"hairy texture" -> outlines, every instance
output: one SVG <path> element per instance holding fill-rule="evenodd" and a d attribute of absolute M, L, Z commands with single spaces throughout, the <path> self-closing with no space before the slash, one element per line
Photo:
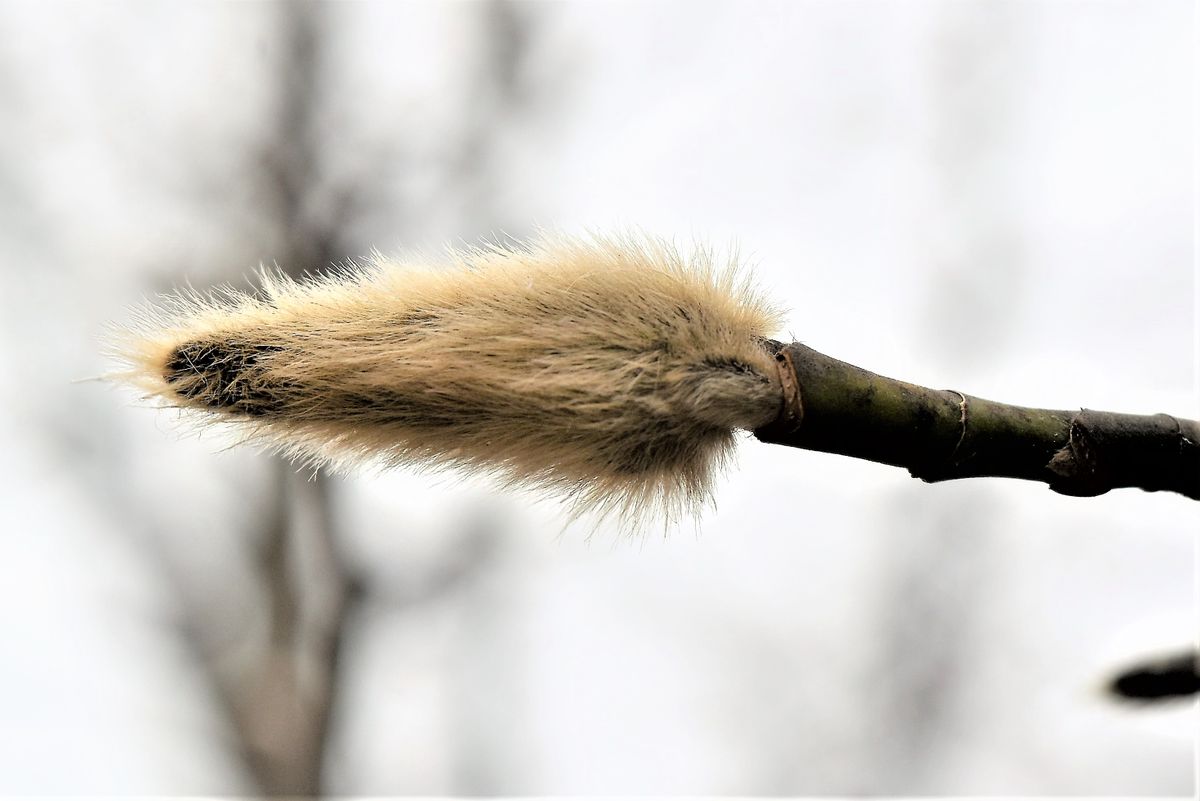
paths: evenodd
<path fill-rule="evenodd" d="M 225 290 L 219 297 L 173 296 L 160 309 L 147 309 L 119 349 L 130 368 L 122 375 L 172 406 L 204 412 L 207 418 L 240 423 L 244 433 L 302 459 L 339 466 L 374 460 L 390 465 L 453 465 L 493 474 L 509 484 L 556 491 L 574 500 L 578 508 L 631 514 L 692 512 L 710 496 L 710 483 L 733 449 L 735 429 L 753 429 L 773 420 L 782 403 L 776 368 L 760 341 L 774 330 L 778 318 L 730 264 L 717 266 L 710 251 L 698 249 L 687 257 L 661 241 L 642 239 L 546 239 L 525 247 L 505 246 L 454 253 L 442 267 L 380 259 L 327 277 L 296 282 L 281 275 L 263 275 L 261 292 L 249 295 Z"/>

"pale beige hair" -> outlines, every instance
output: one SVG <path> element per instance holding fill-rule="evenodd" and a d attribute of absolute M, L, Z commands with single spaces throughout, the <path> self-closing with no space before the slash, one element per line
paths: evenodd
<path fill-rule="evenodd" d="M 297 281 L 264 272 L 259 293 L 222 292 L 217 296 L 177 295 L 144 312 L 120 346 L 128 368 L 122 375 L 168 405 L 202 412 L 204 419 L 235 422 L 245 434 L 303 459 L 340 466 L 378 459 L 388 465 L 455 465 L 492 474 L 507 483 L 557 491 L 584 508 L 632 514 L 692 512 L 710 496 L 710 481 L 731 453 L 736 429 L 752 429 L 772 421 L 782 404 L 777 371 L 761 340 L 777 327 L 778 317 L 731 261 L 719 264 L 711 251 L 698 247 L 685 255 L 666 242 L 642 237 L 575 239 L 547 236 L 528 246 L 505 245 L 454 252 L 442 267 L 380 258 L 321 278 Z"/>

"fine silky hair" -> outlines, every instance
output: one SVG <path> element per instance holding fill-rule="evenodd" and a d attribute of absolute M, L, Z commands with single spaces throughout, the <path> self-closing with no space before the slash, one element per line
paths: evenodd
<path fill-rule="evenodd" d="M 256 292 L 180 293 L 142 310 L 137 321 L 120 335 L 121 375 L 164 404 L 197 413 L 201 420 L 231 423 L 243 435 L 307 462 L 343 467 L 366 463 L 423 467 L 450 465 L 490 474 L 507 484 L 551 491 L 572 500 L 576 511 L 596 510 L 632 516 L 693 514 L 711 495 L 711 482 L 731 454 L 737 429 L 753 429 L 774 419 L 782 403 L 778 371 L 763 342 L 778 326 L 779 314 L 758 295 L 736 263 L 699 246 L 685 253 L 665 242 L 643 236 L 572 238 L 545 236 L 525 246 L 510 243 L 451 252 L 441 264 L 383 257 L 299 281 L 265 270 Z"/>

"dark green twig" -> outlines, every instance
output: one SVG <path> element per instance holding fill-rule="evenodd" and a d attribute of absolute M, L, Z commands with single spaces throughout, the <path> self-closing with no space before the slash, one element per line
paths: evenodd
<path fill-rule="evenodd" d="M 913 476 L 928 482 L 983 476 L 1016 478 L 1044 482 L 1055 492 L 1075 496 L 1096 496 L 1115 488 L 1136 487 L 1149 491 L 1173 491 L 1200 500 L 1200 423 L 1167 415 L 1129 415 L 1089 410 L 1067 411 L 1026 408 L 977 398 L 952 390 L 935 390 L 880 376 L 795 343 L 786 345 L 771 342 L 784 386 L 785 399 L 778 419 L 754 432 L 761 441 L 855 457 L 907 468 Z"/>

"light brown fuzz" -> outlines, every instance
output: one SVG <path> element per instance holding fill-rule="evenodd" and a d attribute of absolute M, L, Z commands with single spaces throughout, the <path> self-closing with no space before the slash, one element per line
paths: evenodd
<path fill-rule="evenodd" d="M 777 316 L 731 263 L 718 266 L 710 250 L 698 249 L 686 256 L 662 241 L 640 238 L 543 239 L 525 247 L 499 246 L 454 253 L 443 267 L 383 259 L 329 276 L 300 282 L 264 273 L 261 291 L 253 295 L 227 291 L 217 298 L 175 295 L 126 332 L 121 352 L 129 368 L 121 375 L 169 405 L 204 412 L 207 419 L 238 423 L 245 434 L 307 460 L 342 466 L 374 460 L 390 465 L 453 465 L 492 474 L 507 483 L 562 493 L 584 509 L 636 514 L 694 512 L 711 494 L 711 481 L 733 450 L 735 429 L 752 429 L 771 421 L 781 408 L 781 391 L 775 366 L 761 343 L 778 324 Z"/>

